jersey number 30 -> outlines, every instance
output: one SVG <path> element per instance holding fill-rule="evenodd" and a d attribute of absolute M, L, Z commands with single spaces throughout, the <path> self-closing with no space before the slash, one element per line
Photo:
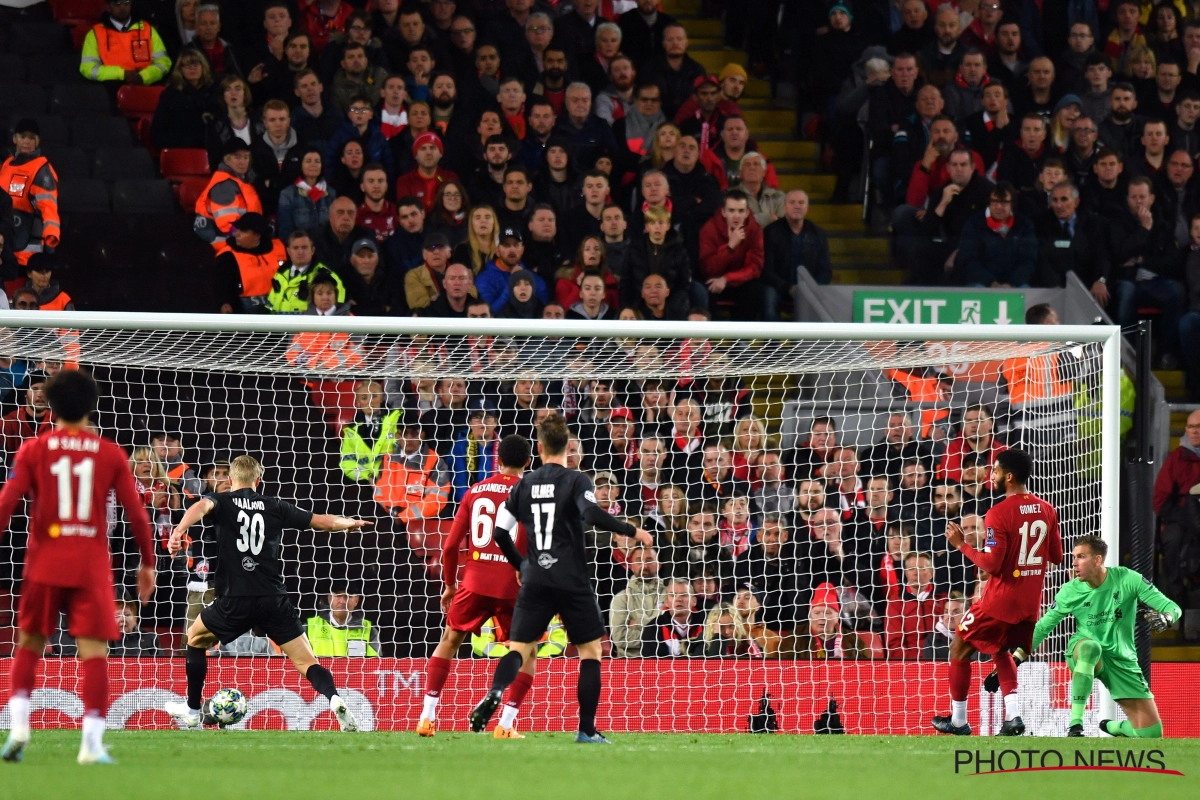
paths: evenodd
<path fill-rule="evenodd" d="M 1038 566 L 1043 564 L 1043 557 L 1037 554 L 1044 542 L 1048 529 L 1047 523 L 1042 520 L 1036 520 L 1032 522 L 1026 521 L 1019 530 L 1021 538 L 1021 544 L 1018 559 L 1018 566 Z"/>
<path fill-rule="evenodd" d="M 254 555 L 260 554 L 265 540 L 265 522 L 262 515 L 258 513 L 251 515 L 244 511 L 239 511 L 237 518 L 240 528 L 239 535 L 236 545 L 240 552 L 250 552 Z"/>

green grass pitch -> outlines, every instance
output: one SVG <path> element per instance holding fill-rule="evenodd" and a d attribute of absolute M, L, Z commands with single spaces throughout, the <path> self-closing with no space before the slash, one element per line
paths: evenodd
<path fill-rule="evenodd" d="M 75 730 L 38 731 L 23 764 L 0 764 L 0 797 L 85 800 L 156 798 L 175 800 L 260 800 L 318 798 L 413 798 L 417 800 L 530 798 L 652 798 L 662 800 L 819 797 L 863 800 L 943 797 L 1135 797 L 1141 800 L 1200 797 L 1200 740 L 1032 739 L 759 735 L 619 735 L 609 747 L 576 745 L 567 734 L 532 734 L 522 741 L 495 741 L 490 736 L 440 732 L 432 741 L 407 733 L 182 732 L 178 731 L 110 732 L 105 738 L 119 766 L 82 768 L 74 763 L 80 735 Z M 1081 771 L 986 775 L 955 774 L 955 749 L 1036 751 L 1057 750 L 1070 762 L 1076 751 L 1109 749 L 1159 751 L 1166 768 L 1184 772 L 1186 777 L 1120 772 Z"/>

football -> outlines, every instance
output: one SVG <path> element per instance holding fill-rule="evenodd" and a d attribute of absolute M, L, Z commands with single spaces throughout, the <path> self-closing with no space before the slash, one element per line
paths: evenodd
<path fill-rule="evenodd" d="M 210 712 L 222 727 L 236 724 L 244 718 L 247 710 L 247 700 L 241 691 L 235 688 L 222 688 L 209 701 Z"/>

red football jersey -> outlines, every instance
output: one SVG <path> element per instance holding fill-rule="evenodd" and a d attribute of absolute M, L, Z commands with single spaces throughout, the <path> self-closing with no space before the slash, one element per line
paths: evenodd
<path fill-rule="evenodd" d="M 0 530 L 5 529 L 21 498 L 27 495 L 31 498 L 30 534 L 24 574 L 27 579 L 48 585 L 68 587 L 112 586 L 112 566 L 109 548 L 107 501 L 111 489 L 126 511 L 143 563 L 154 565 L 153 541 L 148 515 L 137 490 L 125 451 L 113 442 L 90 432 L 57 429 L 26 441 L 17 455 L 14 474 L 0 493 Z"/>
<path fill-rule="evenodd" d="M 519 477 L 496 474 L 469 488 L 463 496 L 450 533 L 443 547 L 443 577 L 449 584 L 457 578 L 458 557 L 463 540 L 468 539 L 468 555 L 461 584 L 464 589 L 480 595 L 503 599 L 515 599 L 519 589 L 515 570 L 494 541 L 495 514 L 506 499 L 512 487 L 519 481 Z M 515 544 L 519 552 L 524 554 L 526 547 L 523 527 L 519 527 Z"/>
<path fill-rule="evenodd" d="M 1056 511 L 1048 502 L 1034 495 L 1027 493 L 1008 497 L 992 507 L 985 516 L 986 538 L 984 552 L 977 551 L 967 542 L 961 551 L 981 569 L 990 574 L 979 605 L 992 617 L 1007 622 L 1036 621 L 1041 605 L 1045 576 L 1050 564 L 1061 564 L 1064 555 Z"/>

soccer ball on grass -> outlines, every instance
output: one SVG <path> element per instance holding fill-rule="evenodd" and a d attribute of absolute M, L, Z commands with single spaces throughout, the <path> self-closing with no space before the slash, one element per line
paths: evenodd
<path fill-rule="evenodd" d="M 242 692 L 235 688 L 222 688 L 208 702 L 208 711 L 221 727 L 235 725 L 245 717 L 247 710 L 247 701 Z"/>

